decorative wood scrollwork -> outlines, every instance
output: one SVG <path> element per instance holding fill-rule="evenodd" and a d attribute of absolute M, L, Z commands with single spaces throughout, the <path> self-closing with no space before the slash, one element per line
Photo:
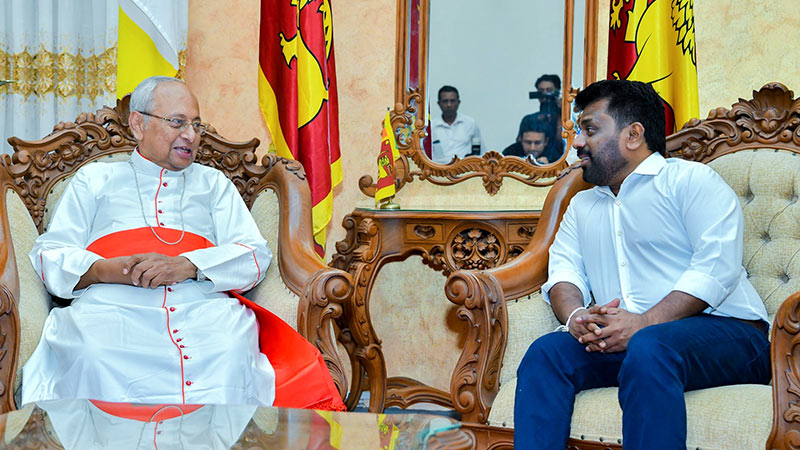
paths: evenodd
<path fill-rule="evenodd" d="M 370 322 L 367 301 L 367 292 L 371 287 L 372 274 L 375 267 L 375 261 L 380 254 L 380 227 L 371 219 L 367 218 L 359 221 L 352 214 L 343 218 L 343 226 L 346 231 L 346 238 L 336 244 L 337 254 L 332 258 L 331 265 L 342 270 L 346 270 L 353 278 L 355 287 L 351 302 L 347 303 L 347 321 L 339 325 L 352 344 L 351 356 L 353 369 L 350 394 L 345 401 L 349 409 L 354 409 L 359 399 L 363 377 L 363 371 L 366 369 L 371 387 L 371 392 L 378 391 L 378 384 L 385 380 L 385 364 L 379 340 Z M 370 401 L 383 403 L 383 390 L 381 386 L 381 397 L 376 399 L 371 397 Z"/>
<path fill-rule="evenodd" d="M 669 155 L 706 163 L 723 155 L 740 150 L 767 147 L 786 150 L 799 153 L 800 141 L 800 99 L 793 98 L 793 92 L 780 83 L 769 83 L 753 93 L 753 99 L 747 100 L 741 99 L 729 109 L 721 107 L 711 111 L 707 119 L 703 120 L 693 119 L 667 141 L 667 151 Z"/>
<path fill-rule="evenodd" d="M 508 320 L 506 307 L 499 284 L 493 277 L 485 272 L 458 271 L 446 281 L 445 289 L 448 299 L 459 306 L 457 314 L 460 319 L 469 322 L 468 333 L 463 350 L 452 376 L 450 390 L 454 406 L 462 415 L 463 422 L 487 423 L 489 410 L 499 389 L 499 376 L 507 340 Z"/>

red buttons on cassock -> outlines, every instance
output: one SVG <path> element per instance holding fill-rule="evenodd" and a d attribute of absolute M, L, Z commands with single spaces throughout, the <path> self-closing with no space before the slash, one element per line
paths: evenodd
<path fill-rule="evenodd" d="M 191 386 L 192 383 L 193 382 L 188 380 L 184 383 L 188 386 Z"/>
<path fill-rule="evenodd" d="M 174 290 L 170 287 L 168 287 L 167 290 L 168 292 L 172 292 Z"/>
<path fill-rule="evenodd" d="M 182 338 L 179 338 L 175 341 L 180 342 L 182 341 Z"/>
<path fill-rule="evenodd" d="M 160 208 L 158 211 L 159 214 L 162 214 L 163 212 Z"/>
<path fill-rule="evenodd" d="M 186 347 L 182 344 L 181 343 L 180 348 L 184 348 Z"/>
<path fill-rule="evenodd" d="M 162 186 L 163 185 L 165 187 L 169 186 L 168 185 L 168 183 L 167 182 L 163 182 Z"/>
<path fill-rule="evenodd" d="M 158 224 L 163 227 L 164 225 L 164 223 L 162 222 Z"/>
<path fill-rule="evenodd" d="M 183 359 L 188 360 L 189 358 L 189 356 L 187 355 L 185 355 L 184 354 Z"/>
<path fill-rule="evenodd" d="M 177 333 L 180 331 L 177 329 L 173 329 L 172 331 L 173 333 Z"/>
<path fill-rule="evenodd" d="M 168 309 L 172 312 L 173 312 L 175 311 L 175 307 L 171 307 Z"/>

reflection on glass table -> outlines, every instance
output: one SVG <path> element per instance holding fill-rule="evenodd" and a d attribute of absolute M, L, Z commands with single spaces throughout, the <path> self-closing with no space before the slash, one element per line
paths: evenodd
<path fill-rule="evenodd" d="M 153 405 L 103 402 L 88 400 L 57 400 L 28 405 L 23 409 L 0 416 L 1 449 L 37 448 L 58 449 L 243 449 L 265 448 L 276 449 L 401 449 L 472 448 L 472 439 L 460 429 L 460 424 L 450 418 L 420 414 L 376 414 L 318 411 L 282 408 L 264 408 L 253 406 L 191 405 Z"/>

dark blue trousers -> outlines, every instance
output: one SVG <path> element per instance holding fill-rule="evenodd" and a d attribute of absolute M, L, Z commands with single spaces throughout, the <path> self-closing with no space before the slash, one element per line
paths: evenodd
<path fill-rule="evenodd" d="M 633 335 L 625 352 L 611 353 L 587 352 L 582 344 L 567 332 L 554 332 L 537 339 L 529 348 L 518 369 L 514 412 L 515 430 L 515 449 L 565 449 L 569 434 L 575 396 L 580 391 L 594 388 L 619 386 L 618 399 L 623 412 L 623 444 L 625 449 L 685 449 L 687 431 L 684 392 L 694 390 L 732 384 L 768 384 L 770 379 L 769 343 L 765 333 L 740 320 L 708 315 L 699 315 L 672 322 L 646 327 Z"/>

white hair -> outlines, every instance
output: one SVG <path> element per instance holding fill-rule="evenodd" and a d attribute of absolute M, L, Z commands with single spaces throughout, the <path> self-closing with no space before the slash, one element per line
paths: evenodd
<path fill-rule="evenodd" d="M 154 90 L 161 84 L 167 82 L 175 82 L 183 84 L 183 81 L 176 78 L 164 76 L 152 76 L 142 81 L 135 89 L 131 95 L 129 109 L 132 111 L 151 113 L 154 106 Z M 150 117 L 144 116 L 145 123 Z"/>

